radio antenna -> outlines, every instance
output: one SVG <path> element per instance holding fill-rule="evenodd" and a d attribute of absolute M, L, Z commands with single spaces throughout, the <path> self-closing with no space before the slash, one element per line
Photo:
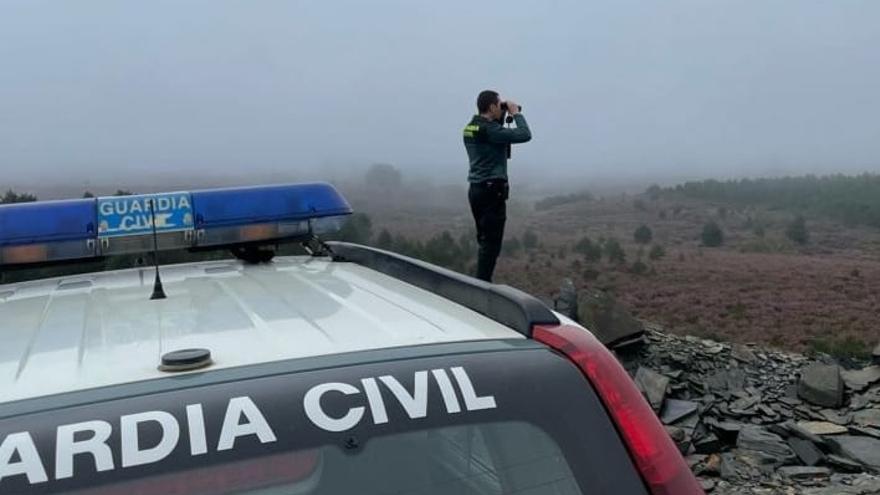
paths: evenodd
<path fill-rule="evenodd" d="M 149 199 L 151 217 L 153 244 L 153 257 L 155 268 L 155 276 L 153 290 L 150 300 L 165 299 L 167 297 L 164 291 L 160 276 L 158 252 L 158 246 L 156 222 L 154 205 L 155 203 L 155 198 Z"/>

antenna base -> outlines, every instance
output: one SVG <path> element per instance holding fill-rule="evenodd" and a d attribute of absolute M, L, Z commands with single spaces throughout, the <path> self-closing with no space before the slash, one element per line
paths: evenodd
<path fill-rule="evenodd" d="M 154 282 L 153 291 L 150 300 L 165 299 L 167 298 L 161 281 L 157 272 L 156 278 Z"/>

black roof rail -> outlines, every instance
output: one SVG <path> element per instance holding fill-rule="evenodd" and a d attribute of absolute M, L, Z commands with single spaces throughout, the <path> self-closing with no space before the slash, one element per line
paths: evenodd
<path fill-rule="evenodd" d="M 327 242 L 333 252 L 334 260 L 352 262 L 385 274 L 436 294 L 466 307 L 515 330 L 527 337 L 531 337 L 533 324 L 560 324 L 558 318 L 548 307 L 535 297 L 509 286 L 490 283 L 443 268 L 426 262 L 391 252 L 357 244 L 342 242 Z"/>

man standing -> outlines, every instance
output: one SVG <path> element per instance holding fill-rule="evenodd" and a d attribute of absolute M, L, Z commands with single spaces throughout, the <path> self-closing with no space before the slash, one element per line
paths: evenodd
<path fill-rule="evenodd" d="M 531 138 L 531 133 L 518 105 L 510 100 L 503 102 L 496 91 L 487 90 L 481 92 L 477 99 L 478 112 L 464 129 L 464 142 L 470 164 L 468 180 L 470 184 L 468 196 L 477 231 L 478 251 L 477 278 L 490 282 L 502 244 L 506 214 L 506 202 L 509 191 L 507 167 L 511 144 L 528 142 Z M 509 114 L 516 123 L 516 128 L 504 127 L 505 113 Z"/>

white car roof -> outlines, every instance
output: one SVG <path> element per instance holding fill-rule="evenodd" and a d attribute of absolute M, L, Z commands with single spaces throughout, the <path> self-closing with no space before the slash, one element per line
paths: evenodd
<path fill-rule="evenodd" d="M 333 262 L 325 258 L 280 257 L 268 265 L 247 265 L 237 261 L 205 262 L 162 266 L 161 273 L 167 299 L 150 301 L 154 272 L 149 267 L 0 285 L 0 403 L 34 397 L 169 376 L 157 368 L 164 353 L 187 348 L 208 348 L 215 363 L 208 370 L 296 358 L 409 345 L 492 339 L 524 339 L 522 334 L 459 304 L 402 281 L 353 263 Z"/>

